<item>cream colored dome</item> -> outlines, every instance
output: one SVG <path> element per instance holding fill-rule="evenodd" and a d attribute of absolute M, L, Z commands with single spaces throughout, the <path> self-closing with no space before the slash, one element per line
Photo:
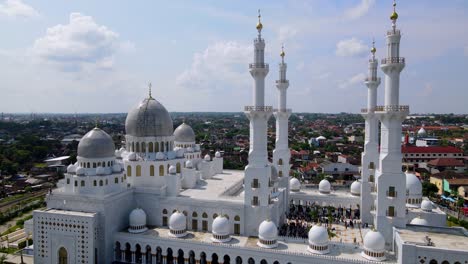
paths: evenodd
<path fill-rule="evenodd" d="M 159 102 L 150 96 L 139 103 L 139 105 L 129 111 L 128 115 L 127 115 L 125 124 L 126 134 L 136 137 L 148 137 L 171 136 L 173 135 L 173 122 L 166 108 Z"/>
<path fill-rule="evenodd" d="M 291 178 L 289 182 L 290 191 L 295 192 L 296 192 L 300 191 L 301 185 L 300 181 L 296 178 Z"/>
<path fill-rule="evenodd" d="M 180 125 L 174 130 L 174 141 L 181 142 L 191 143 L 195 142 L 195 134 L 192 128 L 184 122 Z"/>
<path fill-rule="evenodd" d="M 355 181 L 351 184 L 350 189 L 351 194 L 356 196 L 360 196 L 361 192 L 361 182 L 360 182 L 356 180 L 357 181 Z"/>
<path fill-rule="evenodd" d="M 113 140 L 109 134 L 99 128 L 96 127 L 83 136 L 78 145 L 77 156 L 81 158 L 93 159 L 100 158 L 109 158 L 114 157 L 115 153 L 114 154 L 115 148 Z"/>
<path fill-rule="evenodd" d="M 128 231 L 132 233 L 138 233 L 143 232 L 147 230 L 146 223 L 147 218 L 146 214 L 143 209 L 139 208 L 133 209 L 129 216 L 129 227 Z"/>
<path fill-rule="evenodd" d="M 319 186 L 319 192 L 322 193 L 326 194 L 330 193 L 331 189 L 331 185 L 329 181 L 325 179 L 324 179 L 320 181 Z"/>

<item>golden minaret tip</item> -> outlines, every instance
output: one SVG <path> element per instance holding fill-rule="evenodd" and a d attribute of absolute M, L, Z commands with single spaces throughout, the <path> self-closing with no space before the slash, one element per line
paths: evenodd
<path fill-rule="evenodd" d="M 256 26 L 256 29 L 259 31 L 261 31 L 263 27 L 262 23 L 261 22 L 261 16 L 260 9 L 258 9 L 258 22 Z"/>

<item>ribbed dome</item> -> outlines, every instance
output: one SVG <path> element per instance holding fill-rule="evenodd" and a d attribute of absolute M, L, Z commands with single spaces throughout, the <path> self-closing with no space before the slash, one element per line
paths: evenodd
<path fill-rule="evenodd" d="M 151 97 L 145 99 L 136 107 L 130 110 L 127 116 L 125 124 L 126 134 L 137 137 L 147 137 L 168 136 L 172 136 L 173 132 L 173 125 L 172 120 L 168 112 L 162 104 L 153 98 Z"/>
<path fill-rule="evenodd" d="M 361 183 L 358 181 L 354 181 L 351 185 L 350 187 L 350 191 L 352 195 L 359 196 L 360 196 L 361 190 Z"/>
<path fill-rule="evenodd" d="M 418 216 L 418 217 L 415 218 L 411 220 L 410 224 L 415 225 L 423 225 L 427 226 L 429 225 L 428 221 Z"/>
<path fill-rule="evenodd" d="M 147 218 L 146 214 L 143 209 L 139 208 L 133 209 L 129 216 L 129 232 L 133 233 L 137 233 L 146 231 L 147 230 L 146 223 L 146 218 Z"/>
<path fill-rule="evenodd" d="M 428 200 L 423 200 L 421 203 L 421 208 L 422 210 L 430 212 L 433 209 L 432 202 Z"/>
<path fill-rule="evenodd" d="M 414 196 L 421 197 L 422 197 L 422 185 L 420 181 L 415 174 L 413 174 L 408 172 L 404 174 L 406 175 L 406 184 L 407 196 L 416 197 Z"/>
<path fill-rule="evenodd" d="M 174 133 L 174 137 L 175 137 L 174 141 L 181 142 L 195 142 L 195 134 L 192 128 L 184 122 L 175 129 Z"/>
<path fill-rule="evenodd" d="M 385 239 L 381 233 L 377 231 L 371 230 L 365 235 L 364 240 L 364 248 L 367 250 L 374 252 L 383 252 L 385 249 Z"/>
<path fill-rule="evenodd" d="M 320 181 L 319 186 L 319 191 L 320 193 L 324 193 L 326 194 L 330 193 L 331 189 L 331 185 L 329 181 L 325 179 L 324 179 Z"/>
<path fill-rule="evenodd" d="M 170 216 L 169 223 L 169 228 L 171 232 L 172 235 L 177 237 L 181 237 L 186 235 L 186 220 L 187 222 L 186 216 L 182 213 L 178 211 L 176 211 Z"/>
<path fill-rule="evenodd" d="M 289 182 L 290 191 L 295 192 L 296 192 L 300 191 L 301 185 L 301 184 L 297 178 L 291 178 Z"/>
<path fill-rule="evenodd" d="M 328 238 L 328 233 L 325 227 L 321 225 L 314 225 L 309 231 L 308 236 L 309 244 L 320 246 L 327 245 L 329 241 Z"/>
<path fill-rule="evenodd" d="M 222 216 L 217 216 L 214 220 L 212 224 L 212 230 L 213 234 L 220 235 L 228 235 L 230 232 L 230 228 L 229 221 L 225 216 L 221 215 Z"/>
<path fill-rule="evenodd" d="M 96 127 L 83 136 L 78 145 L 78 157 L 91 159 L 98 158 L 109 158 L 114 157 L 115 146 L 113 141 L 109 134 L 99 128 Z"/>

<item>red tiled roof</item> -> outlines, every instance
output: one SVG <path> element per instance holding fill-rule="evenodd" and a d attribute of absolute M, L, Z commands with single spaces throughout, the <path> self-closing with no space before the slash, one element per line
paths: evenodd
<path fill-rule="evenodd" d="M 462 167 L 464 166 L 464 162 L 461 160 L 456 159 L 452 158 L 437 158 L 439 159 L 434 159 L 428 162 L 428 165 L 437 166 L 447 166 Z"/>
<path fill-rule="evenodd" d="M 468 179 L 466 178 L 464 179 L 447 179 L 447 181 L 448 181 L 450 185 L 468 185 Z"/>
<path fill-rule="evenodd" d="M 464 179 L 468 178 L 468 175 L 466 175 L 462 173 L 457 173 L 453 171 L 444 171 L 442 172 L 436 173 L 430 176 L 432 177 L 440 179 Z"/>
<path fill-rule="evenodd" d="M 425 147 L 411 146 L 402 146 L 402 153 L 462 153 L 464 152 L 460 149 L 452 146 L 429 146 Z"/>

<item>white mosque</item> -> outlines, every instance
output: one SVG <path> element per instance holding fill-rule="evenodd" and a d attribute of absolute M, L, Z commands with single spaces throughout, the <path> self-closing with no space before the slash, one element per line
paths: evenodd
<path fill-rule="evenodd" d="M 214 156 L 202 155 L 191 126 L 184 123 L 174 130 L 172 120 L 166 108 L 150 94 L 127 114 L 125 146 L 116 151 L 112 138 L 104 131 L 97 127 L 88 132 L 79 143 L 77 162 L 68 166 L 66 176 L 47 197 L 47 209 L 35 211 L 33 220 L 25 225 L 34 238 L 34 263 L 150 263 L 163 264 L 272 263 L 373 263 L 383 261 L 389 263 L 468 264 L 468 233 L 464 228 L 445 228 L 445 215 L 428 200 L 422 197 L 421 183 L 413 173 L 402 173 L 401 134 L 401 122 L 409 114 L 409 107 L 399 104 L 399 77 L 406 61 L 399 55 L 400 31 L 395 27 L 398 16 L 395 9 L 391 16 L 392 28 L 386 33 L 387 57 L 381 61 L 381 68 L 385 75 L 385 106 L 377 106 L 377 88 L 380 84 L 374 47 L 369 64 L 369 74 L 365 81 L 369 92 L 367 108 L 362 111 L 366 121 L 365 150 L 362 155 L 362 175 L 360 180 L 353 183 L 349 191 L 334 191 L 327 180 L 320 182 L 318 189 L 303 188 L 297 179 L 289 177 L 288 119 L 291 113 L 286 104 L 286 94 L 289 83 L 286 77 L 285 52 L 281 52 L 279 79 L 275 82 L 279 93 L 277 110 L 265 105 L 265 79 L 270 67 L 264 60 L 265 42 L 261 35 L 263 26 L 259 19 L 257 26 L 258 35 L 254 40 L 254 62 L 248 66 L 254 80 L 252 105 L 243 109 L 250 122 L 250 145 L 248 163 L 244 171 L 223 170 L 223 156 L 218 151 Z M 283 222 L 290 203 L 303 204 L 309 202 L 360 209 L 361 220 L 372 228 L 360 228 L 362 243 L 346 243 L 331 241 L 326 228 L 319 224 L 311 227 L 307 240 L 278 236 L 278 226 Z M 267 122 L 273 113 L 276 120 L 276 142 L 271 163 L 267 157 Z M 379 121 L 381 127 L 379 144 Z"/>

